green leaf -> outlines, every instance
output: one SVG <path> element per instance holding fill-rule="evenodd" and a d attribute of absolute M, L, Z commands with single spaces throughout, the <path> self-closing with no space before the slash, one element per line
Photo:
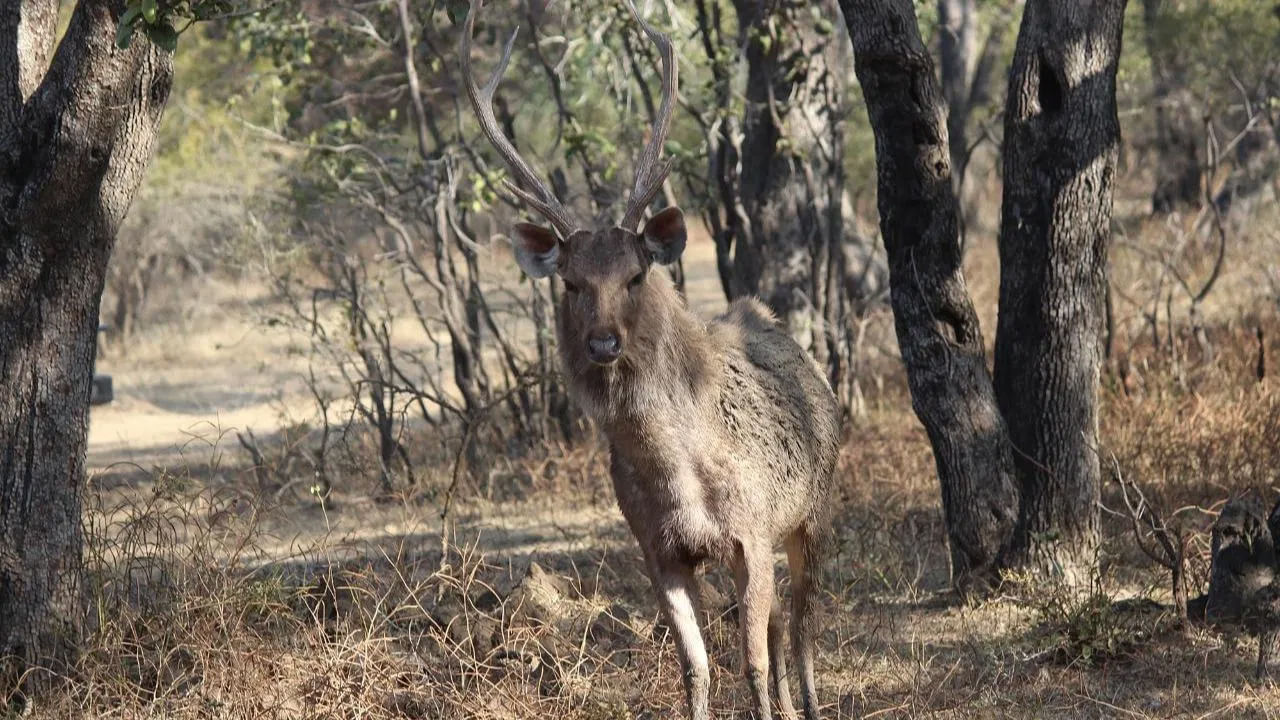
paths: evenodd
<path fill-rule="evenodd" d="M 118 25 L 115 42 L 118 48 L 122 49 L 128 49 L 131 44 L 133 32 L 132 26 L 122 22 Z"/>
<path fill-rule="evenodd" d="M 172 52 L 176 49 L 178 35 L 175 29 L 170 25 L 166 23 L 147 26 L 146 31 L 148 37 L 154 44 L 163 49 Z"/>
<path fill-rule="evenodd" d="M 121 49 L 128 49 L 132 40 L 134 22 L 140 13 L 140 6 L 136 5 L 132 5 L 125 10 L 120 19 L 118 24 L 116 36 L 116 45 Z"/>
<path fill-rule="evenodd" d="M 141 5 L 141 10 L 143 17 L 148 25 L 155 24 L 158 9 L 157 4 L 157 0 L 142 0 Z"/>

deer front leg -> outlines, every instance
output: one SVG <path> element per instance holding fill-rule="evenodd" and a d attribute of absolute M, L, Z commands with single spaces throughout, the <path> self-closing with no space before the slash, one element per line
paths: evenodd
<path fill-rule="evenodd" d="M 742 635 L 744 664 L 757 720 L 771 720 L 771 709 L 769 699 L 769 622 L 773 604 L 773 577 L 772 558 L 768 548 L 741 546 L 733 566 L 738 597 L 740 630 Z"/>
<path fill-rule="evenodd" d="M 709 664 L 704 642 L 697 623 L 695 600 L 696 592 L 693 566 L 683 563 L 665 563 L 658 562 L 652 570 L 656 588 L 663 613 L 674 635 L 681 664 L 689 716 L 694 720 L 709 720 L 708 698 L 709 688 Z"/>

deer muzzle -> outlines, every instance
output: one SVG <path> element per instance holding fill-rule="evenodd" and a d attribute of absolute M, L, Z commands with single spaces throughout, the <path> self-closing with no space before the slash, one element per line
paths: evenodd
<path fill-rule="evenodd" d="M 588 358 L 597 365 L 608 365 L 614 363 L 622 353 L 622 342 L 616 333 L 609 331 L 591 333 L 588 338 Z"/>

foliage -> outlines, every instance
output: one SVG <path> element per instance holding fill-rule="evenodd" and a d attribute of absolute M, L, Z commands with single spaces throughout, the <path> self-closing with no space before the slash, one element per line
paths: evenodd
<path fill-rule="evenodd" d="M 1269 84 L 1273 93 L 1278 90 L 1277 65 L 1280 60 L 1280 13 L 1272 3 L 1249 0 L 1185 0 L 1181 2 L 1170 2 L 1168 11 L 1161 14 L 1154 29 L 1158 43 L 1177 48 L 1178 59 L 1186 72 L 1186 90 L 1210 103 L 1239 102 L 1239 92 L 1252 96 Z"/>
<path fill-rule="evenodd" d="M 1280 89 L 1280 15 L 1273 3 L 1250 0 L 1161 0 L 1154 24 L 1146 26 L 1143 3 L 1129 3 L 1126 19 L 1126 39 L 1118 76 L 1118 103 L 1126 118 L 1126 141 L 1140 148 L 1154 147 L 1161 140 L 1152 125 L 1153 51 L 1168 58 L 1163 69 L 1176 92 L 1166 103 L 1189 117 L 1196 145 L 1204 146 L 1205 121 L 1211 122 L 1219 143 L 1226 144 L 1232 137 L 1248 128 L 1253 116 L 1259 114 L 1265 119 L 1257 127 L 1263 134 L 1275 131 Z M 1251 154 L 1250 142 L 1240 147 Z"/>
<path fill-rule="evenodd" d="M 123 49 L 130 47 L 135 31 L 140 30 L 156 45 L 172 53 L 176 48 L 179 34 L 196 21 L 207 20 L 228 14 L 233 6 L 231 0 L 130 0 L 117 23 L 116 45 Z"/>
<path fill-rule="evenodd" d="M 259 239 L 252 230 L 271 215 L 270 200 L 285 168 L 295 161 L 280 147 L 265 147 L 261 130 L 282 125 L 284 88 L 267 62 L 245 60 L 227 45 L 217 26 L 203 25 L 186 31 L 189 41 L 175 57 L 175 78 L 168 109 L 157 136 L 155 156 L 147 171 L 147 179 L 118 234 L 106 282 L 103 315 L 112 328 L 113 346 L 123 350 L 156 290 L 161 294 L 160 304 L 167 302 L 164 294 L 178 285 L 208 272 L 236 272 L 255 251 L 249 250 Z"/>

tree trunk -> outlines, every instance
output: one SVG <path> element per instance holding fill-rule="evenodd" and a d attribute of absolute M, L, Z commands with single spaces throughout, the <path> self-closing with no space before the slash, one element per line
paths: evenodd
<path fill-rule="evenodd" d="M 1095 565 L 1098 531 L 1097 383 L 1101 357 L 1112 184 L 1119 134 L 1114 97 L 1124 0 L 1102 0 L 1081 8 L 1070 0 L 1029 0 L 1010 74 L 1005 134 L 1000 307 L 994 386 L 985 364 L 981 331 L 964 284 L 947 132 L 931 59 L 920 39 L 911 0 L 842 0 L 841 6 L 853 40 L 856 68 L 875 135 L 881 227 L 890 265 L 891 300 L 914 407 L 930 437 L 938 469 L 956 587 L 962 591 L 1001 568 L 1029 564 L 1048 568 L 1073 583 Z"/>
<path fill-rule="evenodd" d="M 828 354 L 824 325 L 828 268 L 832 249 L 840 249 L 842 225 L 837 221 L 843 187 L 841 143 L 842 101 L 841 84 L 835 81 L 828 58 L 831 34 L 815 33 L 806 5 L 789 0 L 771 5 L 757 0 L 736 0 L 740 36 L 744 38 L 747 70 L 739 192 L 746 219 L 736 239 L 732 275 L 732 296 L 757 295 L 771 307 L 796 340 L 825 364 Z"/>
<path fill-rule="evenodd" d="M 996 394 L 1010 433 L 1023 498 L 1011 557 L 1078 581 L 1097 564 L 1100 486 L 1097 394 L 1105 321 L 1105 300 L 1114 172 L 1120 139 L 1115 90 L 1125 0 L 1099 0 L 1087 5 L 1071 0 L 1030 0 L 1025 9 L 1009 78 L 1004 135 L 1004 186 L 999 248 L 1001 266 L 1000 307 L 995 354 Z"/>
<path fill-rule="evenodd" d="M 37 664 L 57 670 L 71 659 L 81 626 L 81 505 L 90 393 L 101 292 L 115 235 L 150 158 L 156 128 L 171 85 L 170 56 L 139 36 L 128 51 L 115 48 L 116 20 L 126 4 L 121 0 L 81 0 L 49 67 L 49 55 L 57 16 L 57 0 L 8 2 L 0 13 L 0 232 L 0 398 L 0 655 L 10 658 L 0 668 L 0 693 L 15 690 L 17 676 Z M 28 688 L 43 678 L 27 676 Z"/>
<path fill-rule="evenodd" d="M 1155 188 L 1151 193 L 1151 212 L 1166 213 L 1182 208 L 1199 208 L 1202 197 L 1200 190 L 1200 150 L 1196 138 L 1200 129 L 1184 103 L 1180 90 L 1185 84 L 1184 71 L 1179 62 L 1173 39 L 1159 36 L 1160 11 L 1168 6 L 1168 0 L 1142 0 L 1142 20 L 1148 55 L 1151 60 L 1151 103 L 1155 110 L 1156 137 L 1155 142 Z"/>
<path fill-rule="evenodd" d="M 970 112 L 970 80 L 975 64 L 977 12 L 975 0 L 938 0 L 939 66 L 941 85 L 947 108 L 947 123 L 953 180 L 958 184 L 966 160 L 967 140 L 967 122 Z"/>
<path fill-rule="evenodd" d="M 1008 434 L 986 365 L 981 327 L 964 283 L 958 225 L 958 206 L 953 187 L 944 110 L 931 59 L 920 38 L 911 0 L 841 0 L 841 6 L 853 43 L 856 70 L 875 135 L 880 223 L 889 262 L 891 297 L 898 339 L 907 372 L 914 410 L 928 432 L 937 465 L 952 560 L 953 583 L 960 592 L 995 580 L 1002 549 L 1015 525 L 1017 490 Z"/>
<path fill-rule="evenodd" d="M 947 121 L 953 183 L 960 188 L 971 159 L 970 154 L 973 147 L 968 134 L 968 127 L 975 110 L 990 102 L 994 76 L 1005 34 L 1012 23 L 1012 2 L 1005 0 L 998 5 L 998 11 L 979 49 L 977 38 L 979 16 L 976 0 L 938 0 L 937 7 L 939 34 L 939 67 L 942 92 L 947 104 Z"/>

